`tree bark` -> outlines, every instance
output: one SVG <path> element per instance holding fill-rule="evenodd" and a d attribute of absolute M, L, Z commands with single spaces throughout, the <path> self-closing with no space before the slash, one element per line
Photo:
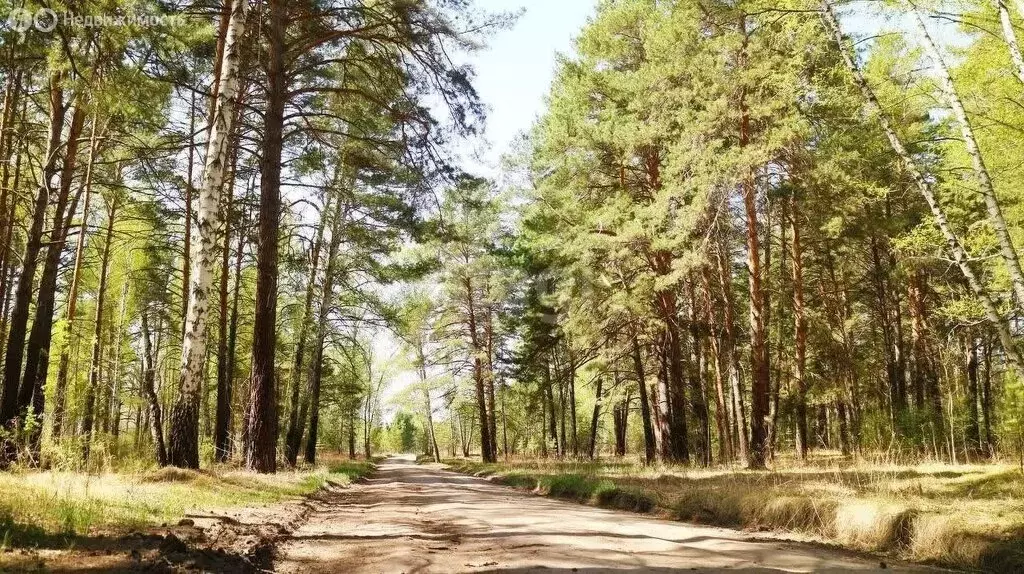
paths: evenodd
<path fill-rule="evenodd" d="M 74 334 L 79 285 L 83 262 L 84 249 L 88 235 L 88 219 L 90 214 L 92 190 L 93 173 L 98 148 L 97 131 L 98 117 L 94 116 L 91 128 L 89 154 L 86 169 L 82 222 L 76 247 L 74 266 L 67 300 L 65 338 L 61 351 L 54 394 L 55 402 L 53 410 L 52 435 L 58 438 L 62 433 L 65 415 L 66 395 L 71 344 Z"/>
<path fill-rule="evenodd" d="M 964 341 L 966 364 L 967 386 L 967 422 L 965 430 L 965 437 L 967 456 L 977 457 L 983 452 L 981 446 L 979 403 L 980 399 L 978 374 L 979 368 L 979 363 L 976 340 L 972 334 L 968 334 Z"/>
<path fill-rule="evenodd" d="M 723 351 L 729 363 L 729 384 L 731 399 L 732 418 L 735 429 L 736 444 L 738 451 L 736 455 L 740 460 L 747 461 L 749 456 L 749 438 L 742 384 L 740 360 L 736 329 L 735 308 L 732 287 L 732 273 L 728 257 L 729 248 L 725 234 L 722 234 L 716 254 L 716 258 L 720 287 L 722 291 L 724 315 L 723 320 L 724 332 Z"/>
<path fill-rule="evenodd" d="M 694 450 L 701 466 L 709 466 L 711 462 L 711 436 L 708 407 L 704 385 L 704 354 L 703 335 L 701 331 L 701 318 L 696 294 L 695 277 L 691 276 L 686 285 L 689 301 L 689 312 L 690 358 L 689 381 L 691 400 L 691 405 L 697 425 L 695 436 Z"/>
<path fill-rule="evenodd" d="M 309 275 L 304 300 L 303 314 L 301 320 L 295 350 L 292 374 L 290 400 L 289 423 L 286 435 L 285 458 L 289 466 L 294 467 L 297 462 L 298 452 L 301 442 L 305 421 L 303 417 L 302 427 L 299 420 L 301 375 L 308 332 L 312 322 L 312 306 L 314 294 L 315 281 L 317 276 L 325 223 L 328 215 L 325 210 L 318 222 L 310 260 Z"/>
<path fill-rule="evenodd" d="M 59 267 L 70 221 L 65 216 L 69 210 L 72 214 L 76 209 L 77 198 L 71 202 L 71 188 L 77 161 L 79 138 L 85 122 L 85 109 L 81 99 L 77 98 L 68 132 L 66 147 L 50 235 L 36 299 L 36 311 L 26 348 L 24 374 L 18 398 L 19 413 L 27 419 L 30 406 L 35 420 L 27 440 L 34 459 L 38 459 L 45 404 L 44 386 L 47 379 Z"/>
<path fill-rule="evenodd" d="M 590 428 L 590 442 L 588 450 L 588 456 L 591 460 L 595 458 L 599 420 L 603 398 L 602 392 L 603 376 L 599 375 L 596 380 L 595 399 L 595 403 Z"/>
<path fill-rule="evenodd" d="M 237 167 L 238 151 L 236 147 L 233 153 L 230 174 L 225 183 L 227 191 L 224 212 L 225 217 L 219 281 L 219 297 L 216 404 L 213 436 L 215 461 L 219 463 L 227 462 L 230 457 L 230 418 L 233 381 L 231 364 L 234 360 L 233 349 L 229 349 L 229 321 L 230 317 L 229 304 L 229 288 L 232 216 L 234 209 L 234 185 Z M 238 236 L 242 235 L 241 227 L 242 223 L 238 221 Z M 225 10 L 230 6 L 225 3 Z"/>
<path fill-rule="evenodd" d="M 305 446 L 304 460 L 309 464 L 315 464 L 318 435 L 321 387 L 324 358 L 324 348 L 330 313 L 334 304 L 333 296 L 337 262 L 345 220 L 347 216 L 343 194 L 340 190 L 333 210 L 331 234 L 329 243 L 317 325 L 314 334 L 313 356 L 310 365 L 308 397 L 308 407 L 310 412 L 309 431 Z M 295 440 L 301 440 L 305 421 L 306 409 L 305 404 L 299 414 L 299 420 Z"/>
<path fill-rule="evenodd" d="M 111 402 L 110 431 L 117 447 L 117 439 L 120 433 L 121 411 L 122 407 L 121 396 L 121 382 L 120 375 L 122 342 L 124 333 L 124 327 L 126 316 L 126 308 L 131 282 L 126 280 L 123 285 L 118 312 L 118 322 L 113 341 L 114 349 L 114 361 L 112 371 Z"/>
<path fill-rule="evenodd" d="M 742 197 L 746 214 L 747 262 L 750 300 L 749 314 L 751 345 L 751 434 L 747 461 L 750 468 L 757 469 L 764 468 L 768 452 L 766 423 L 769 412 L 770 374 L 768 360 L 768 345 L 765 320 L 765 295 L 762 283 L 760 244 L 756 198 L 757 192 L 752 168 L 746 166 L 741 185 Z M 746 102 L 746 93 L 744 88 L 740 96 L 740 119 L 739 144 L 742 149 L 748 146 L 751 133 L 749 113 Z M 740 28 L 744 36 L 741 60 L 746 61 L 747 37 L 745 19 L 741 19 Z"/>
<path fill-rule="evenodd" d="M 48 141 L 39 186 L 34 201 L 31 220 L 27 230 L 21 270 L 10 320 L 4 366 L 3 393 L 0 402 L 0 422 L 6 436 L 0 445 L 0 467 L 4 467 L 12 461 L 17 451 L 12 437 L 17 427 L 19 384 L 30 309 L 32 302 L 32 292 L 39 255 L 42 248 L 42 237 L 53 177 L 57 172 L 57 159 L 61 144 L 61 137 L 66 110 L 63 103 L 62 77 L 55 73 L 50 77 L 50 120 Z"/>
<path fill-rule="evenodd" d="M 630 343 L 633 368 L 637 381 L 644 435 L 645 454 L 644 463 L 648 465 L 653 464 L 656 458 L 656 444 L 651 409 L 651 403 L 648 391 L 645 371 L 638 340 L 634 325 L 631 325 L 633 330 L 630 334 Z"/>
<path fill-rule="evenodd" d="M 278 429 L 275 359 L 277 337 L 278 249 L 281 202 L 280 193 L 282 165 L 284 114 L 288 88 L 285 67 L 287 4 L 284 0 L 268 0 L 265 27 L 267 35 L 267 101 L 264 116 L 264 133 L 262 149 L 259 236 L 257 255 L 257 287 L 252 358 L 252 368 L 245 450 L 245 464 L 247 468 L 261 472 L 275 472 Z"/>
<path fill-rule="evenodd" d="M 229 167 L 229 144 L 235 118 L 235 107 L 238 96 L 242 36 L 244 35 L 247 0 L 233 0 L 229 26 L 224 46 L 222 70 L 205 159 L 197 217 L 198 242 L 192 254 L 179 384 L 178 398 L 171 413 L 171 429 L 169 439 L 168 460 L 171 465 L 190 468 L 199 468 L 199 410 L 200 394 L 206 358 L 208 316 L 213 293 L 214 269 L 216 265 L 217 238 L 222 221 L 220 196 Z M 190 213 L 186 211 L 186 228 L 190 228 Z"/>
<path fill-rule="evenodd" d="M 471 278 L 468 276 L 463 279 L 467 298 L 467 327 L 473 355 L 473 371 L 476 388 L 477 407 L 480 420 L 480 431 L 481 457 L 484 462 L 496 462 L 496 456 L 492 449 L 493 441 L 490 432 L 490 427 L 487 406 L 487 397 L 484 367 L 481 355 L 484 351 L 479 340 L 475 301 L 475 293 Z"/>
<path fill-rule="evenodd" d="M 89 372 L 89 379 L 84 402 L 84 412 L 80 432 L 82 443 L 82 461 L 88 462 L 90 454 L 96 407 L 97 394 L 100 386 L 101 359 L 103 351 L 102 337 L 104 321 L 104 310 L 107 286 L 109 279 L 109 267 L 113 237 L 113 232 L 118 204 L 117 197 L 111 199 L 107 210 L 108 220 L 101 260 L 97 298 L 94 320 L 94 330 L 92 344 L 92 354 Z"/>
<path fill-rule="evenodd" d="M 718 452 L 720 461 L 725 461 L 734 456 L 735 450 L 725 391 L 725 380 L 728 375 L 728 360 L 725 354 L 724 338 L 719 334 L 724 330 L 715 309 L 718 302 L 712 294 L 710 265 L 704 265 L 702 269 L 702 286 L 705 293 L 707 317 L 713 333 L 709 338 L 710 349 L 715 371 L 715 396 L 716 406 L 715 417 L 718 436 Z"/>
<path fill-rule="evenodd" d="M 995 0 L 995 4 L 1000 20 L 1003 36 L 1008 48 L 1015 70 L 1018 80 L 1024 85 L 1024 58 L 1021 53 L 1012 21 L 1008 9 L 1004 0 Z"/>
<path fill-rule="evenodd" d="M 155 387 L 156 371 L 156 357 L 153 347 L 151 334 L 148 321 L 149 310 L 143 309 L 141 313 L 141 323 L 144 352 L 143 356 L 144 364 L 144 371 L 142 379 L 142 390 L 143 398 L 147 405 L 147 417 L 151 435 L 154 445 L 156 460 L 159 466 L 164 466 L 168 463 L 163 431 L 162 411 Z"/>
<path fill-rule="evenodd" d="M 791 244 L 792 254 L 793 301 L 795 350 L 794 365 L 794 379 L 797 389 L 796 406 L 794 415 L 796 420 L 796 447 L 798 456 L 802 459 L 807 459 L 809 446 L 807 424 L 807 398 L 808 386 L 806 376 L 806 346 L 808 326 L 804 308 L 803 260 L 802 248 L 800 210 L 795 191 L 790 196 L 790 223 L 792 238 Z"/>
<path fill-rule="evenodd" d="M 940 81 L 939 85 L 952 110 L 958 125 L 966 148 L 972 160 L 972 164 L 985 205 L 988 219 L 999 243 L 1000 251 L 1010 277 L 1018 308 L 1024 305 L 1024 274 L 1017 251 L 1013 243 L 999 204 L 993 184 L 974 134 L 973 128 L 946 65 L 919 13 L 915 7 L 913 12 L 926 49 L 933 61 L 933 68 Z"/>
<path fill-rule="evenodd" d="M 553 389 L 553 381 L 551 375 L 551 361 L 550 356 L 553 350 L 549 349 L 545 354 L 544 375 L 544 387 L 545 401 L 548 411 L 548 422 L 551 444 L 556 456 L 562 456 L 558 449 L 558 437 L 556 411 Z"/>

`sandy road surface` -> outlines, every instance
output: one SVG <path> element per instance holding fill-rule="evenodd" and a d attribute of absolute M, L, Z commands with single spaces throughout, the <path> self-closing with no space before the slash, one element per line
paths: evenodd
<path fill-rule="evenodd" d="M 275 570 L 288 573 L 343 572 L 367 573 L 474 572 L 649 572 L 742 570 L 767 572 L 880 571 L 879 560 L 803 544 L 761 539 L 743 532 L 685 524 L 543 498 L 440 469 L 437 465 L 415 465 L 411 459 L 393 458 L 383 463 L 374 478 L 320 502 L 306 524 L 295 531 L 278 549 Z M 910 571 L 890 564 L 887 570 Z"/>

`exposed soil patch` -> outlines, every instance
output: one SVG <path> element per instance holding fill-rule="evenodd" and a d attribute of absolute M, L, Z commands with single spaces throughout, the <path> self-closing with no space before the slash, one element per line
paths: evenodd
<path fill-rule="evenodd" d="M 321 572 L 377 573 L 444 572 L 644 572 L 746 570 L 767 572 L 852 571 L 914 571 L 928 568 L 881 562 L 878 558 L 815 545 L 766 538 L 734 530 L 693 525 L 539 497 L 481 479 L 446 471 L 439 465 L 416 465 L 411 458 L 393 458 L 382 464 L 374 478 L 346 490 L 334 492 L 314 503 L 308 520 L 280 543 L 274 562 L 276 571 L 297 574 Z"/>
<path fill-rule="evenodd" d="M 271 567 L 274 544 L 297 528 L 311 512 L 313 503 L 318 499 L 329 497 L 340 487 L 333 485 L 307 499 L 254 507 L 242 507 L 189 515 L 176 524 L 128 534 L 108 535 L 101 534 L 87 537 L 54 536 L 43 540 L 34 549 L 19 549 L 0 555 L 0 571 L 7 572 L 250 572 L 265 571 Z"/>

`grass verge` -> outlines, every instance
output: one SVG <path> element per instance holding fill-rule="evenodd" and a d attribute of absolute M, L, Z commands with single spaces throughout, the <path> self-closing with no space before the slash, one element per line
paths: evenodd
<path fill-rule="evenodd" d="M 591 463 L 537 460 L 487 464 L 458 459 L 445 462 L 453 469 L 468 474 L 493 477 L 494 481 L 547 495 L 605 507 L 641 512 L 658 509 L 678 520 L 729 527 L 803 535 L 851 549 L 881 553 L 910 561 L 997 572 L 1024 572 L 1024 476 L 1015 467 L 996 465 L 921 465 L 912 467 L 871 465 L 804 466 L 759 473 L 734 469 L 696 470 L 667 467 L 647 467 L 621 462 Z"/>
<path fill-rule="evenodd" d="M 309 494 L 328 484 L 346 484 L 370 473 L 374 466 L 370 462 L 337 460 L 315 468 L 269 474 L 259 474 L 223 467 L 199 471 L 172 468 L 126 473 L 87 474 L 74 472 L 36 471 L 18 471 L 0 474 L 0 549 L 36 546 L 55 537 L 71 538 L 99 533 L 117 533 L 174 522 L 192 511 L 267 504 Z"/>

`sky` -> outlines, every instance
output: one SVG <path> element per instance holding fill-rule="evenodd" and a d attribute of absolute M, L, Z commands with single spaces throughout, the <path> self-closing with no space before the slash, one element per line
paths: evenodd
<path fill-rule="evenodd" d="M 558 53 L 571 54 L 573 47 L 573 40 L 596 9 L 596 0 L 478 0 L 479 9 L 495 12 L 516 12 L 524 10 L 515 25 L 490 37 L 486 48 L 470 56 L 468 61 L 475 67 L 477 76 L 474 84 L 482 101 L 488 109 L 484 142 L 473 141 L 473 149 L 462 150 L 463 167 L 476 175 L 496 177 L 500 160 L 520 133 L 527 132 L 544 109 L 546 96 L 555 72 Z M 396 372 L 384 393 L 384 403 L 402 391 L 417 379 L 412 370 Z M 398 351 L 398 343 L 388 334 L 382 335 L 377 351 L 379 358 L 386 361 Z"/>
<path fill-rule="evenodd" d="M 488 176 L 496 175 L 499 160 L 520 133 L 528 131 L 544 108 L 546 96 L 556 68 L 557 53 L 572 53 L 574 39 L 596 9 L 596 0 L 478 0 L 479 9 L 496 12 L 511 12 L 524 11 L 513 27 L 490 37 L 487 48 L 469 58 L 477 73 L 475 85 L 488 111 L 485 138 L 489 144 L 485 149 L 476 150 L 481 161 L 467 160 L 471 167 Z"/>

